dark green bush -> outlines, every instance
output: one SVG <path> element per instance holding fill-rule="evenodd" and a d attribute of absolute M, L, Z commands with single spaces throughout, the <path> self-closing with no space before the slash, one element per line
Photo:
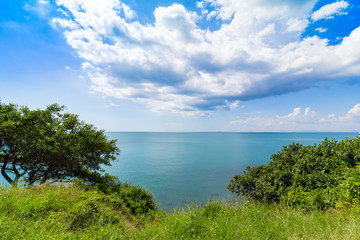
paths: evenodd
<path fill-rule="evenodd" d="M 81 181 L 77 181 L 77 184 L 86 190 L 99 190 L 111 199 L 113 205 L 117 208 L 122 210 L 130 215 L 141 215 L 146 216 L 146 214 L 151 214 L 158 209 L 154 196 L 150 192 L 145 189 L 141 187 L 135 186 L 128 183 L 121 183 L 117 178 L 110 175 L 105 175 L 101 177 L 101 181 L 97 181 L 98 183 L 94 184 L 92 183 L 88 184 Z"/>
<path fill-rule="evenodd" d="M 228 185 L 229 190 L 239 195 L 245 196 L 246 198 L 269 203 L 285 203 L 291 206 L 299 206 L 309 210 L 318 209 L 323 210 L 341 205 L 341 203 L 347 203 L 351 205 L 355 205 L 359 203 L 360 193 L 355 186 L 360 186 L 360 170 L 357 166 L 360 161 L 360 135 L 356 138 L 339 141 L 324 139 L 319 145 L 305 146 L 295 143 L 283 147 L 281 151 L 271 156 L 271 161 L 266 165 L 262 165 L 254 167 L 247 167 L 243 175 L 235 175 Z"/>
<path fill-rule="evenodd" d="M 111 194 L 113 197 L 120 198 L 124 202 L 125 206 L 129 209 L 131 214 L 140 215 L 148 213 L 157 210 L 157 206 L 155 200 L 153 196 L 150 192 L 146 190 L 141 187 L 134 186 L 127 183 L 123 184 L 119 184 L 111 188 Z"/>

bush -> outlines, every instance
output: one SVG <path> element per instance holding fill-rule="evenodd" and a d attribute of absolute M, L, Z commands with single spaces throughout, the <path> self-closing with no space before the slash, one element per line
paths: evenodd
<path fill-rule="evenodd" d="M 124 203 L 126 207 L 130 212 L 130 214 L 137 215 L 141 215 L 150 213 L 158 209 L 155 200 L 155 199 L 151 193 L 141 187 L 133 186 L 129 184 L 125 183 L 126 184 L 119 184 L 118 186 L 112 187 L 111 192 L 111 196 L 121 199 Z"/>
<path fill-rule="evenodd" d="M 254 167 L 247 167 L 243 175 L 235 175 L 228 185 L 229 190 L 239 195 L 245 196 L 246 198 L 269 203 L 284 203 L 291 206 L 299 206 L 309 210 L 317 209 L 323 210 L 342 205 L 339 203 L 347 203 L 351 205 L 358 206 L 360 202 L 360 178 L 359 176 L 360 170 L 357 166 L 360 161 L 360 135 L 356 138 L 339 141 L 324 139 L 319 145 L 305 146 L 295 143 L 283 147 L 281 151 L 271 156 L 271 161 L 266 165 L 262 165 Z"/>
<path fill-rule="evenodd" d="M 98 190 L 108 196 L 112 199 L 112 204 L 115 204 L 117 207 L 122 209 L 130 215 L 142 216 L 151 215 L 154 211 L 158 210 L 156 202 L 154 196 L 150 192 L 145 189 L 141 187 L 135 186 L 128 183 L 121 183 L 117 178 L 110 175 L 105 175 L 99 183 L 93 184 L 85 184 L 81 181 L 75 182 L 80 186 L 86 190 Z"/>

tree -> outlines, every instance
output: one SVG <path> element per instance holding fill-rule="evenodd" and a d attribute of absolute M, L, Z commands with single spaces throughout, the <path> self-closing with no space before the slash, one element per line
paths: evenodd
<path fill-rule="evenodd" d="M 98 130 L 93 126 L 80 121 L 77 115 L 68 113 L 63 113 L 64 107 L 57 104 L 50 105 L 45 109 L 30 110 L 28 107 L 11 104 L 4 104 L 0 102 L 0 166 L 2 176 L 11 184 L 16 184 L 19 180 L 23 180 L 29 185 L 36 183 L 44 183 L 49 180 L 56 181 L 68 181 L 78 177 L 89 182 L 105 181 L 110 178 L 108 175 L 102 176 L 103 166 L 111 166 L 111 162 L 114 161 L 119 153 L 119 149 L 116 145 L 116 140 L 108 140 L 103 130 Z"/>

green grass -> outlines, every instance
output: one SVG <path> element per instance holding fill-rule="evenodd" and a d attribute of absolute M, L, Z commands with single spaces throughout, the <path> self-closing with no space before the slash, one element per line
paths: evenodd
<path fill-rule="evenodd" d="M 147 224 L 141 231 L 134 234 L 135 238 L 140 239 L 360 239 L 360 227 L 359 225 L 360 215 L 351 211 L 317 212 L 309 213 L 305 213 L 300 210 L 289 209 L 279 206 L 268 206 L 248 202 L 240 203 L 233 203 L 214 202 L 207 205 L 203 208 L 195 207 L 191 207 L 186 210 L 179 210 L 169 215 L 167 215 L 160 221 Z"/>
<path fill-rule="evenodd" d="M 203 207 L 193 205 L 185 209 L 178 209 L 171 213 L 156 211 L 145 216 L 130 214 L 124 205 L 113 196 L 106 195 L 94 190 L 87 191 L 74 185 L 67 186 L 56 186 L 42 185 L 31 188 L 0 188 L 0 239 L 360 239 L 360 213 L 348 209 L 306 213 L 300 210 L 277 205 L 267 205 L 249 202 L 221 201 L 211 202 Z"/>

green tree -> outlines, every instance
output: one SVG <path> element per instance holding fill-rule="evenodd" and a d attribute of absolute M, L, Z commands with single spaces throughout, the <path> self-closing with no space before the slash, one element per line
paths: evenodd
<path fill-rule="evenodd" d="M 111 166 L 111 162 L 114 161 L 119 153 L 119 149 L 116 145 L 116 140 L 108 140 L 103 130 L 98 130 L 93 126 L 80 121 L 77 115 L 68 113 L 63 113 L 64 107 L 57 104 L 50 105 L 45 109 L 31 110 L 27 107 L 10 104 L 5 104 L 0 102 L 0 166 L 2 176 L 11 184 L 16 184 L 19 180 L 23 180 L 29 185 L 36 183 L 44 183 L 49 180 L 54 181 L 67 181 L 78 178 L 91 182 L 111 181 L 110 175 L 102 175 L 103 170 L 102 166 Z"/>

